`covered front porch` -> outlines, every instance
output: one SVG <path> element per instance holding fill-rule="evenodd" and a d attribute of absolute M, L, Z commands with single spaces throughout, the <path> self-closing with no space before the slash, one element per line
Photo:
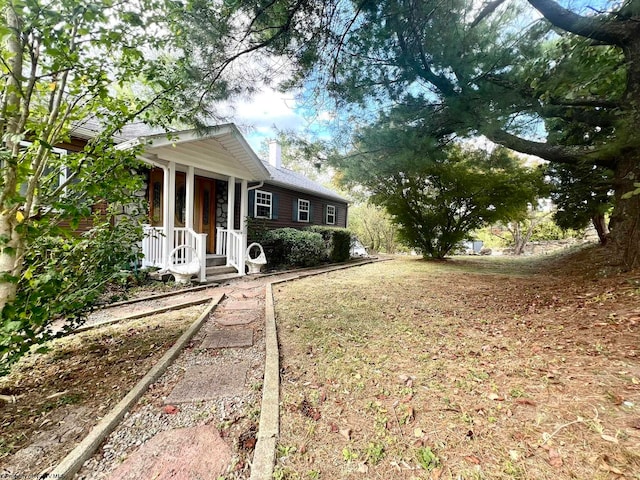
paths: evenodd
<path fill-rule="evenodd" d="M 234 125 L 230 124 L 214 128 L 202 136 L 192 131 L 149 137 L 142 137 L 127 143 L 131 145 L 144 145 L 144 150 L 140 158 L 150 166 L 147 188 L 147 199 L 149 203 L 149 223 L 145 225 L 142 246 L 143 256 L 142 267 L 157 267 L 162 271 L 169 271 L 176 266 L 197 265 L 198 272 L 195 276 L 197 281 L 206 283 L 208 264 L 221 262 L 228 267 L 232 267 L 239 275 L 245 275 L 245 253 L 247 245 L 246 218 L 248 214 L 248 191 L 261 184 L 250 187 L 250 182 L 260 182 L 269 178 L 269 173 Z"/>

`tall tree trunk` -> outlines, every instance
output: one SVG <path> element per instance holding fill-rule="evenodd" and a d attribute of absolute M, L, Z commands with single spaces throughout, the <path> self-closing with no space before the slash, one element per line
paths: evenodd
<path fill-rule="evenodd" d="M 594 214 L 591 219 L 593 225 L 597 233 L 599 240 L 600 244 L 603 246 L 607 244 L 609 237 L 609 231 L 606 220 L 605 215 L 601 214 Z"/>
<path fill-rule="evenodd" d="M 614 191 L 614 210 L 610 221 L 611 241 L 614 258 L 624 268 L 629 270 L 640 267 L 640 194 L 633 194 L 640 185 L 640 143 L 636 141 L 621 154 L 615 167 L 613 183 Z M 624 96 L 624 100 L 629 107 L 629 127 L 635 139 L 640 125 L 640 35 L 638 30 L 639 26 L 637 22 L 632 22 L 633 34 L 629 35 L 623 47 L 624 54 L 627 61 L 627 89 Z M 639 2 L 634 2 L 636 8 Z"/>
<path fill-rule="evenodd" d="M 615 204 L 610 223 L 611 237 L 611 244 L 614 256 L 621 266 L 627 269 L 632 269 L 640 267 L 640 194 L 633 194 L 640 182 L 640 163 L 632 156 L 621 158 L 614 172 Z"/>
<path fill-rule="evenodd" d="M 18 288 L 14 278 L 21 273 L 21 262 L 17 259 L 18 252 L 22 251 L 23 241 L 21 234 L 16 229 L 19 212 L 13 201 L 19 187 L 17 177 L 17 164 L 14 160 L 19 154 L 19 134 L 23 133 L 19 122 L 21 115 L 21 107 L 20 88 L 22 77 L 23 53 L 19 33 L 21 29 L 20 21 L 13 8 L 13 4 L 5 5 L 3 13 L 6 21 L 6 25 L 12 32 L 5 37 L 3 46 L 9 54 L 9 70 L 6 81 L 1 115 L 4 121 L 0 133 L 11 158 L 4 160 L 5 167 L 3 173 L 3 190 L 0 194 L 0 312 L 15 299 Z"/>
<path fill-rule="evenodd" d="M 21 250 L 20 237 L 16 231 L 17 219 L 10 211 L 0 212 L 0 238 L 3 239 L 0 251 L 0 313 L 7 304 L 12 302 L 15 298 L 17 290 L 17 286 L 16 282 L 12 280 L 16 273 L 16 256 L 16 252 Z"/>

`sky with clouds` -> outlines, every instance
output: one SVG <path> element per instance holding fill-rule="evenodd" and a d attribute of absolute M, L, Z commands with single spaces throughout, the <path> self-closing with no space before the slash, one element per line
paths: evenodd
<path fill-rule="evenodd" d="M 265 87 L 262 91 L 256 94 L 251 98 L 238 103 L 231 108 L 233 121 L 241 130 L 253 149 L 257 152 L 264 141 L 275 138 L 279 130 L 297 130 L 306 122 L 296 111 L 296 101 L 293 94 L 282 93 Z"/>

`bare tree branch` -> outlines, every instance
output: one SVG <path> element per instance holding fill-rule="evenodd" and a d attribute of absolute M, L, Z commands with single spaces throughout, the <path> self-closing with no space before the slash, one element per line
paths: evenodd
<path fill-rule="evenodd" d="M 486 4 L 471 24 L 469 28 L 473 28 L 476 26 L 485 18 L 493 13 L 499 6 L 503 4 L 507 0 L 493 0 Z"/>
<path fill-rule="evenodd" d="M 508 148 L 525 154 L 537 156 L 546 160 L 566 164 L 574 165 L 584 162 L 588 162 L 607 167 L 613 167 L 618 159 L 614 152 L 606 156 L 603 151 L 587 146 L 563 146 L 529 140 L 524 139 L 520 137 L 509 133 L 501 129 L 494 129 L 490 131 L 481 132 L 492 141 Z"/>
<path fill-rule="evenodd" d="M 629 42 L 637 33 L 640 26 L 637 22 L 631 22 L 627 20 L 621 21 L 600 17 L 587 17 L 579 15 L 561 6 L 553 0 L 528 0 L 530 4 L 540 12 L 550 22 L 554 25 L 569 32 L 607 44 L 622 46 Z"/>

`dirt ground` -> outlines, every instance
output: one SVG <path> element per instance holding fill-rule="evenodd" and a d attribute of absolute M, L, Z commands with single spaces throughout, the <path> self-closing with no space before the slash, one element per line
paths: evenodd
<path fill-rule="evenodd" d="M 640 272 L 617 273 L 608 266 L 598 246 L 551 257 L 521 258 L 459 257 L 443 262 L 426 262 L 419 259 L 401 258 L 277 286 L 275 294 L 281 353 L 281 430 L 275 479 L 389 478 L 424 479 L 640 479 Z"/>
<path fill-rule="evenodd" d="M 198 306 L 173 312 L 88 331 L 51 342 L 47 353 L 27 356 L 20 361 L 8 376 L 0 379 L 0 393 L 14 401 L 0 401 L 0 475 L 13 475 L 17 478 L 35 478 L 59 462 L 119 400 L 123 398 L 173 344 L 186 328 L 200 315 L 206 306 Z"/>

